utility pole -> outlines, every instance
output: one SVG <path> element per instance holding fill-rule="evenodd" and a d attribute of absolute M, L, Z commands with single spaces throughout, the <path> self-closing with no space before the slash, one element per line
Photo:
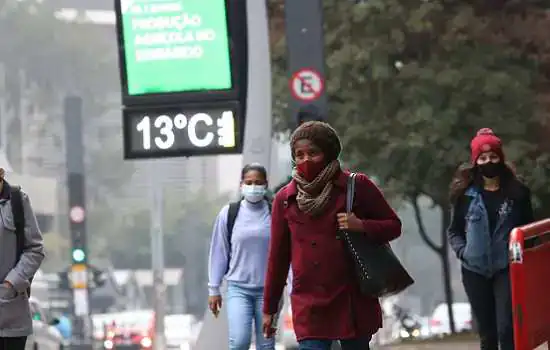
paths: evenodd
<path fill-rule="evenodd" d="M 69 207 L 69 226 L 72 243 L 71 281 L 73 290 L 74 334 L 77 345 L 85 345 L 90 343 L 89 322 L 90 310 L 89 306 L 87 242 L 86 237 L 85 180 L 84 151 L 82 129 L 82 98 L 75 96 L 69 96 L 64 99 L 64 113 L 66 145 L 66 160 Z"/>
<path fill-rule="evenodd" d="M 154 307 L 154 316 L 155 334 L 153 344 L 155 350 L 165 350 L 165 329 L 164 325 L 165 307 L 165 297 L 164 268 L 164 241 L 163 236 L 164 198 L 163 194 L 164 190 L 163 173 L 162 169 L 159 169 L 159 162 L 152 160 L 148 170 L 149 189 L 150 201 L 151 205 L 150 209 L 151 221 L 151 251 L 153 279 Z"/>

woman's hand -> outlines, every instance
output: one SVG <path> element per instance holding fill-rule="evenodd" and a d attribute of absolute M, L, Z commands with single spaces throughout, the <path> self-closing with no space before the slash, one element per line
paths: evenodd
<path fill-rule="evenodd" d="M 220 310 L 222 306 L 222 298 L 219 294 L 218 296 L 209 296 L 208 301 L 209 308 L 213 315 L 217 318 L 219 314 Z"/>
<path fill-rule="evenodd" d="M 274 327 L 274 323 L 275 315 L 263 314 L 263 330 L 264 338 L 268 339 L 273 337 L 275 334 L 277 329 Z"/>
<path fill-rule="evenodd" d="M 354 231 L 359 232 L 363 232 L 364 230 L 363 222 L 358 218 L 356 217 L 354 213 L 338 213 L 337 216 L 338 224 L 338 228 L 341 230 Z"/>

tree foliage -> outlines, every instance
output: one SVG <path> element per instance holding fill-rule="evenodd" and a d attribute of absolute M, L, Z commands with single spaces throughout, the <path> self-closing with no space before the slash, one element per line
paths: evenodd
<path fill-rule="evenodd" d="M 193 270 L 203 259 L 205 264 L 210 240 L 213 221 L 222 205 L 228 200 L 224 196 L 212 199 L 201 192 L 188 196 L 185 200 L 178 194 L 164 190 L 164 211 L 163 224 L 165 259 L 165 266 L 183 268 L 187 260 L 193 263 Z M 114 210 L 106 206 L 101 210 L 96 211 L 95 216 L 90 219 L 96 222 L 91 247 L 93 256 L 101 260 L 105 259 L 111 261 L 115 268 L 126 269 L 151 269 L 150 203 L 146 201 L 136 205 L 136 200 L 128 200 L 117 203 L 129 206 L 124 209 L 120 208 L 110 221 L 100 221 Z"/>
<path fill-rule="evenodd" d="M 537 136 L 545 120 L 541 118 L 541 90 L 545 85 L 542 57 L 548 59 L 549 40 L 540 32 L 534 40 L 528 33 L 528 24 L 540 29 L 544 24 L 543 10 L 534 2 L 493 1 L 486 5 L 461 1 L 371 0 L 359 4 L 343 1 L 325 1 L 325 28 L 327 76 L 331 110 L 329 121 L 337 127 L 343 138 L 346 160 L 356 167 L 377 176 L 385 187 L 395 189 L 409 200 L 425 194 L 438 205 L 446 207 L 448 184 L 459 162 L 468 160 L 468 144 L 478 128 L 491 126 L 504 140 L 508 157 L 515 162 L 520 173 L 524 175 L 537 197 L 546 193 L 545 176 L 548 172 L 548 154 Z M 288 93 L 279 89 L 278 98 L 284 100 Z M 283 51 L 274 46 L 274 55 L 285 55 Z M 510 21 L 519 26 L 509 26 Z"/>

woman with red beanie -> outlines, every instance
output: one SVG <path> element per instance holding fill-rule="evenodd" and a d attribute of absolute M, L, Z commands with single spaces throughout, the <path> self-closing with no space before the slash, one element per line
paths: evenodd
<path fill-rule="evenodd" d="M 459 168 L 451 184 L 451 199 L 453 206 L 453 213 L 448 232 L 450 245 L 462 263 L 462 276 L 463 284 L 477 322 L 482 350 L 498 350 L 500 345 L 500 350 L 514 350 L 514 344 L 510 282 L 508 266 L 508 244 L 510 231 L 515 227 L 527 224 L 533 221 L 533 214 L 529 189 L 519 181 L 514 172 L 506 163 L 501 140 L 488 128 L 480 129 L 471 142 L 471 162 Z"/>
<path fill-rule="evenodd" d="M 381 310 L 377 297 L 361 294 L 354 270 L 354 264 L 343 240 L 338 240 L 338 231 L 342 229 L 368 236 L 373 242 L 386 243 L 398 237 L 401 232 L 401 222 L 376 185 L 364 174 L 357 174 L 353 214 L 346 214 L 346 189 L 349 174 L 341 170 L 338 158 L 341 151 L 340 141 L 334 129 L 324 122 L 309 121 L 296 128 L 291 138 L 291 154 L 296 166 L 292 181 L 278 192 L 273 202 L 270 246 L 264 292 L 264 331 L 267 336 L 273 336 L 275 318 L 291 262 L 293 276 L 291 298 L 293 323 L 300 350 L 330 350 L 333 341 L 340 341 L 343 350 L 368 350 L 371 337 L 381 326 Z"/>

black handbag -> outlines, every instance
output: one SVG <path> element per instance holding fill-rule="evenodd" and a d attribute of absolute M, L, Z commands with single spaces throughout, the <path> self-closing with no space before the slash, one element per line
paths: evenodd
<path fill-rule="evenodd" d="M 359 233 L 342 231 L 341 234 L 353 259 L 361 292 L 366 295 L 380 297 L 395 295 L 401 292 L 414 283 L 413 279 L 406 270 L 392 250 L 390 244 L 378 244 L 369 240 L 367 236 L 363 233 Z M 355 193 L 355 180 L 356 174 L 352 173 L 348 176 L 346 206 L 346 210 L 349 215 L 352 211 Z"/>

